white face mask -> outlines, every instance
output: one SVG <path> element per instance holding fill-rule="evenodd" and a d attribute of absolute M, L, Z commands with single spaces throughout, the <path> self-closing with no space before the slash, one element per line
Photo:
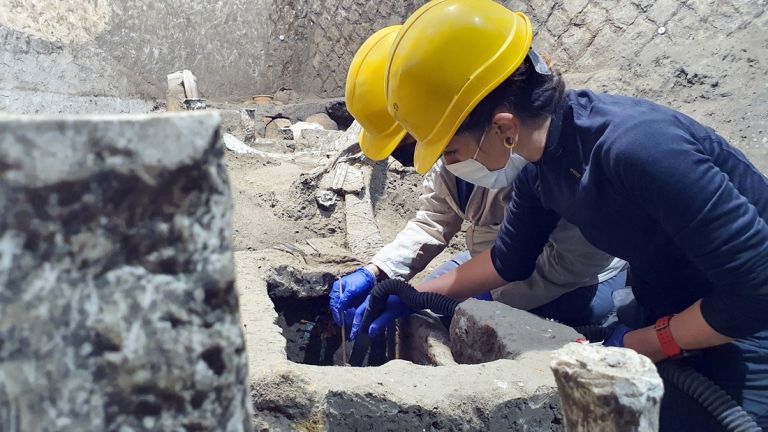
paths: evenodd
<path fill-rule="evenodd" d="M 515 178 L 529 161 L 512 152 L 506 164 L 503 168 L 497 170 L 491 171 L 486 167 L 475 159 L 483 143 L 485 136 L 485 131 L 480 140 L 477 151 L 472 158 L 461 162 L 450 164 L 446 164 L 446 168 L 453 174 L 461 179 L 478 186 L 490 189 L 498 189 L 511 186 Z"/>

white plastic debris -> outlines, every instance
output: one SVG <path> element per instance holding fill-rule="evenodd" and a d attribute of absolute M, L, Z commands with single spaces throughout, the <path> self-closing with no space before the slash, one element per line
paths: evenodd
<path fill-rule="evenodd" d="M 224 132 L 223 136 L 223 140 L 226 148 L 238 154 L 250 154 L 272 159 L 291 161 L 295 159 L 295 156 L 275 153 L 266 152 L 250 147 L 232 135 Z"/>
<path fill-rule="evenodd" d="M 252 148 L 241 141 L 237 138 L 230 134 L 226 133 L 223 136 L 223 140 L 227 149 L 234 152 L 238 154 L 253 154 L 259 152 Z"/>

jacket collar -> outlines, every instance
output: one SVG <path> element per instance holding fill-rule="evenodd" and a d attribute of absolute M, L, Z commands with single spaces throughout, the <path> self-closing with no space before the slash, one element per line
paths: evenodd
<path fill-rule="evenodd" d="M 562 134 L 564 130 L 564 123 L 573 117 L 567 114 L 571 113 L 572 109 L 568 103 L 566 95 L 559 104 L 554 113 L 550 122 L 544 150 L 542 157 L 536 164 L 546 164 L 555 160 L 562 154 L 564 147 L 564 138 Z"/>

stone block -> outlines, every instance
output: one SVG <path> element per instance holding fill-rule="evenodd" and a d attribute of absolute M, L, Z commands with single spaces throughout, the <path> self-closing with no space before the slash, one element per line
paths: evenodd
<path fill-rule="evenodd" d="M 328 149 L 335 148 L 335 142 L 343 138 L 346 132 L 339 131 L 320 129 L 314 130 L 310 129 L 302 130 L 301 141 L 304 146 L 310 149 L 321 151 L 324 149 Z"/>
<path fill-rule="evenodd" d="M 563 0 L 562 6 L 564 10 L 571 19 L 573 18 L 583 10 L 589 2 L 589 0 Z"/>
<path fill-rule="evenodd" d="M 467 364 L 483 363 L 501 359 L 515 359 L 527 352 L 554 350 L 583 337 L 578 332 L 567 326 L 541 318 L 524 310 L 516 309 L 499 302 L 483 301 L 470 299 L 461 303 L 457 308 L 450 327 L 451 350 L 457 362 Z"/>
<path fill-rule="evenodd" d="M 182 72 L 175 72 L 167 75 L 167 90 L 166 94 L 167 104 L 166 108 L 168 112 L 183 111 L 183 101 L 186 97 L 184 89 Z"/>
<path fill-rule="evenodd" d="M 653 363 L 648 358 L 628 349 L 587 345 L 574 343 L 568 345 L 554 353 L 551 368 L 556 380 L 566 421 L 566 429 L 573 432 L 656 432 L 658 428 L 660 403 L 663 393 L 663 383 Z"/>
<path fill-rule="evenodd" d="M 0 310 L 0 430 L 214 430 L 241 431 L 250 429 L 245 348 L 239 318 L 231 245 L 231 201 L 222 156 L 218 115 L 211 112 L 148 116 L 4 117 L 0 125 Z"/>
<path fill-rule="evenodd" d="M 329 130 L 339 130 L 338 126 L 335 121 L 330 118 L 327 113 L 319 113 L 308 116 L 304 121 L 309 122 L 320 124 L 324 129 Z"/>
<path fill-rule="evenodd" d="M 274 118 L 270 123 L 266 125 L 265 132 L 265 138 L 270 139 L 293 139 L 293 133 L 290 128 L 291 125 L 291 121 L 285 118 Z"/>
<path fill-rule="evenodd" d="M 681 7 L 680 3 L 672 0 L 663 0 L 661 1 L 657 1 L 649 10 L 647 16 L 648 18 L 658 25 L 665 25 L 670 20 L 677 10 L 677 9 Z"/>
<path fill-rule="evenodd" d="M 406 352 L 409 360 L 417 364 L 437 366 L 453 365 L 457 364 L 451 352 L 448 332 L 438 318 L 427 311 L 413 314 L 407 319 L 407 325 L 402 326 L 404 348 L 400 350 Z"/>

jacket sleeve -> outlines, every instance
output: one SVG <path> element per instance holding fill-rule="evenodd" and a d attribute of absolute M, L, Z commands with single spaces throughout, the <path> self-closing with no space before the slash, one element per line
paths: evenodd
<path fill-rule="evenodd" d="M 513 193 L 497 238 L 491 250 L 491 259 L 497 273 L 508 282 L 527 280 L 533 273 L 536 266 L 536 261 L 560 219 L 558 214 L 544 207 L 537 193 L 538 175 L 536 165 L 528 164 L 516 179 L 513 188 Z"/>
<path fill-rule="evenodd" d="M 415 217 L 408 222 L 403 230 L 399 232 L 395 239 L 380 250 L 371 261 L 391 278 L 408 280 L 421 271 L 447 246 L 451 239 L 460 229 L 463 221 L 462 217 L 454 211 L 447 201 L 449 189 L 445 183 L 445 177 L 440 174 L 441 165 L 437 164 L 425 177 L 423 185 L 424 190 L 419 199 L 420 205 Z"/>
<path fill-rule="evenodd" d="M 635 201 L 655 219 L 694 265 L 704 273 L 714 286 L 713 291 L 702 299 L 701 309 L 704 318 L 711 327 L 721 334 L 731 337 L 746 337 L 768 327 L 768 227 L 756 208 L 734 185 L 740 179 L 732 179 L 714 163 L 712 151 L 705 151 L 704 145 L 711 137 L 695 138 L 685 131 L 661 124 L 648 124 L 635 130 L 623 131 L 623 143 L 615 147 L 611 156 L 603 161 L 618 181 L 630 200 Z M 768 191 L 768 181 L 744 160 L 739 175 L 754 177 L 753 186 Z M 738 157 L 725 143 L 718 148 Z M 651 142 L 648 138 L 646 127 L 655 132 Z"/>

